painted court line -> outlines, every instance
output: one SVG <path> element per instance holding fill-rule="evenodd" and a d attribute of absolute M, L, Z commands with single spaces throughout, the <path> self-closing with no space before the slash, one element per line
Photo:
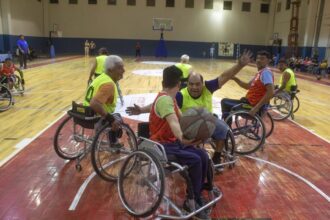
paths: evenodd
<path fill-rule="evenodd" d="M 286 172 L 295 177 L 299 179 L 305 183 L 318 193 L 323 197 L 329 202 L 330 202 L 330 197 L 325 193 L 309 181 L 296 173 L 285 168 L 279 165 L 272 162 L 255 157 L 246 155 L 245 157 L 261 162 L 266 163 L 275 167 Z"/>
<path fill-rule="evenodd" d="M 79 202 L 81 197 L 90 181 L 93 179 L 96 174 L 96 172 L 93 172 L 93 173 L 89 175 L 89 176 L 84 182 L 81 186 L 76 194 L 76 195 L 70 206 L 68 210 L 70 211 L 74 211 L 76 208 Z"/>
<path fill-rule="evenodd" d="M 23 144 L 22 141 L 20 142 L 14 147 L 17 149 L 8 156 L 4 159 L 0 161 L 0 167 L 1 167 L 10 160 L 18 153 L 31 143 L 33 141 L 37 138 L 44 132 L 53 125 L 59 120 L 66 114 L 68 114 L 65 112 L 61 115 L 47 126 L 38 133 L 35 136 L 31 138 L 27 138 L 23 139 L 24 143 L 23 141 Z M 29 139 L 29 143 L 28 141 L 25 141 L 24 142 L 25 139 Z M 18 148 L 17 146 L 18 144 Z"/>

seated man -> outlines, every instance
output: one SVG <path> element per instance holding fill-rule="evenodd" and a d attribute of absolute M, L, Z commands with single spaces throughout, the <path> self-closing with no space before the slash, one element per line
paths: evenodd
<path fill-rule="evenodd" d="M 164 69 L 163 74 L 163 79 L 162 83 L 163 89 L 157 96 L 151 107 L 149 106 L 145 109 L 139 109 L 145 112 L 150 110 L 149 123 L 150 139 L 161 143 L 164 147 L 167 155 L 175 155 L 181 165 L 187 165 L 190 178 L 191 178 L 195 201 L 187 200 L 184 205 L 189 211 L 193 211 L 195 204 L 202 207 L 203 203 L 201 197 L 201 190 L 205 180 L 208 167 L 208 154 L 202 149 L 195 147 L 191 141 L 184 139 L 183 134 L 180 127 L 179 120 L 181 113 L 175 99 L 175 97 L 180 88 L 180 80 L 182 73 L 176 66 L 171 66 Z M 204 220 L 208 218 L 206 211 L 202 211 L 196 215 Z"/>
<path fill-rule="evenodd" d="M 274 94 L 274 77 L 272 71 L 268 67 L 271 58 L 270 54 L 266 51 L 260 51 L 257 53 L 256 64 L 259 72 L 255 76 L 249 83 L 244 82 L 235 77 L 232 78 L 239 86 L 243 88 L 248 90 L 246 96 L 240 100 L 230 99 L 225 98 L 221 102 L 222 114 L 222 118 L 225 119 L 229 114 L 232 108 L 237 105 L 243 103 L 249 104 L 249 105 L 253 106 L 249 113 L 252 117 L 266 104 L 267 104 Z"/>
<path fill-rule="evenodd" d="M 281 72 L 283 72 L 280 78 L 280 87 L 274 92 L 277 93 L 278 93 L 282 91 L 288 92 L 286 93 L 290 94 L 292 90 L 293 91 L 297 89 L 297 85 L 295 75 L 292 69 L 289 68 L 287 64 L 285 59 L 281 59 L 279 62 L 278 67 L 279 68 Z"/>
<path fill-rule="evenodd" d="M 212 80 L 206 81 L 204 82 L 202 75 L 193 72 L 189 74 L 187 79 L 188 83 L 187 88 L 182 89 L 181 91 L 176 94 L 176 100 L 178 105 L 182 112 L 184 112 L 188 109 L 194 107 L 202 107 L 206 108 L 209 112 L 213 112 L 212 103 L 212 96 L 214 92 L 218 90 L 230 79 L 241 70 L 244 66 L 248 64 L 252 55 L 250 52 L 244 52 L 236 65 L 227 70 L 219 76 Z M 220 157 L 229 128 L 228 127 L 223 120 L 217 119 L 216 122 L 216 128 L 212 136 L 215 141 L 216 146 L 215 153 L 212 159 L 213 159 L 214 164 L 220 164 Z M 146 112 L 150 112 L 151 105 L 142 107 L 136 105 L 133 107 L 128 107 L 127 112 L 130 114 L 140 114 Z"/>
<path fill-rule="evenodd" d="M 123 61 L 119 56 L 111 55 L 106 58 L 104 64 L 104 72 L 94 80 L 89 86 L 83 104 L 85 106 L 89 106 L 98 114 L 111 123 L 113 130 L 117 129 L 119 125 L 119 120 L 115 118 L 112 114 L 115 110 L 118 96 L 118 93 L 116 83 L 122 78 L 125 71 Z"/>
<path fill-rule="evenodd" d="M 15 66 L 10 58 L 6 58 L 4 62 L 4 63 L 0 69 L 0 77 L 2 78 L 1 82 L 3 83 L 7 83 L 10 90 L 12 90 L 14 85 L 14 79 L 15 81 L 14 75 L 13 77 L 15 71 L 18 71 L 20 75 L 22 81 L 21 81 L 24 86 L 25 83 L 23 73 L 20 69 Z"/>
<path fill-rule="evenodd" d="M 187 80 L 189 75 L 192 71 L 192 67 L 189 63 L 189 59 L 190 59 L 188 55 L 186 54 L 185 54 L 181 56 L 181 62 L 174 65 L 182 71 L 182 75 L 181 80 L 182 83 L 181 88 L 183 88 L 187 86 Z"/>

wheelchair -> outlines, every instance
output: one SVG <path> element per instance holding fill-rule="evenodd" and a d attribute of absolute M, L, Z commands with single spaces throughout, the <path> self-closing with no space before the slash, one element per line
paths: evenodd
<path fill-rule="evenodd" d="M 139 125 L 138 134 L 146 134 L 146 137 L 140 136 L 139 138 L 138 150 L 131 153 L 126 159 L 120 171 L 118 179 L 118 189 L 120 200 L 127 211 L 134 217 L 150 217 L 152 214 L 153 218 L 170 219 L 187 219 L 192 217 L 202 211 L 207 210 L 210 212 L 212 208 L 222 197 L 222 193 L 217 187 L 213 186 L 213 180 L 214 168 L 210 159 L 207 178 L 207 182 L 203 188 L 207 191 L 207 199 L 202 206 L 196 206 L 192 209 L 187 211 L 182 209 L 176 204 L 179 199 L 169 195 L 173 188 L 168 187 L 169 183 L 166 183 L 166 179 L 175 178 L 184 178 L 185 185 L 186 201 L 194 203 L 194 197 L 192 185 L 188 172 L 188 167 L 180 165 L 174 155 L 167 155 L 164 148 L 161 144 L 148 139 L 149 135 L 147 131 L 141 131 L 142 126 Z M 174 195 L 181 194 L 177 190 Z M 177 182 L 172 182 L 172 184 L 178 185 Z M 182 184 L 183 180 L 178 183 Z"/>
<path fill-rule="evenodd" d="M 123 161 L 127 156 L 128 154 L 137 149 L 137 141 L 134 133 L 128 125 L 122 122 L 118 131 L 112 131 L 109 123 L 103 120 L 93 112 L 91 108 L 72 102 L 72 109 L 67 112 L 68 116 L 64 119 L 57 129 L 54 138 L 54 149 L 58 156 L 67 160 L 76 160 L 76 170 L 81 172 L 82 168 L 80 163 L 91 151 L 91 162 L 96 173 L 103 179 L 107 181 L 117 181 L 119 170 Z M 119 117 L 114 114 L 114 117 Z"/>
<path fill-rule="evenodd" d="M 242 103 L 237 105 L 232 108 L 230 114 L 226 117 L 225 121 L 231 129 L 234 136 L 236 148 L 235 149 L 235 153 L 242 155 L 250 154 L 256 152 L 259 148 L 263 149 L 266 138 L 270 136 L 274 129 L 274 122 L 272 117 L 268 111 L 268 105 L 264 105 L 255 116 L 251 116 L 248 112 L 252 107 L 250 104 Z"/>
<path fill-rule="evenodd" d="M 0 112 L 1 112 L 8 110 L 13 104 L 14 106 L 14 101 L 13 96 L 11 92 L 8 87 L 0 82 Z"/>
<path fill-rule="evenodd" d="M 296 94 L 300 92 L 301 91 L 297 89 L 297 86 L 291 86 L 291 90 L 289 93 L 285 91 L 280 92 L 276 94 L 275 95 L 271 101 L 270 106 L 272 110 L 271 114 L 274 120 L 279 121 L 286 119 L 290 117 L 294 120 L 294 113 L 297 112 L 300 106 L 300 102 Z M 275 87 L 278 88 L 278 86 Z"/>
<path fill-rule="evenodd" d="M 24 94 L 25 88 L 23 83 L 21 77 L 16 74 L 13 74 L 14 82 L 14 87 L 16 90 L 14 93 L 15 96 L 17 94 L 23 96 Z"/>

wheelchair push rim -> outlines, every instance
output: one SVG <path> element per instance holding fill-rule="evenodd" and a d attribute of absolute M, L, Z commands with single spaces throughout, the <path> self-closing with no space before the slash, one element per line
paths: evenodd
<path fill-rule="evenodd" d="M 75 123 L 72 116 L 67 116 L 57 129 L 54 138 L 54 149 L 58 156 L 64 159 L 73 160 L 81 156 L 86 148 L 87 141 L 91 143 L 92 131 L 87 132 L 86 129 Z"/>
<path fill-rule="evenodd" d="M 274 120 L 279 121 L 284 120 L 291 116 L 291 115 L 293 111 L 293 105 L 292 101 L 289 96 L 283 93 L 280 93 L 280 94 L 273 97 L 270 101 L 269 111 L 271 115 L 271 116 Z"/>
<path fill-rule="evenodd" d="M 121 124 L 121 128 L 122 134 L 112 133 L 111 128 L 107 123 L 98 131 L 92 143 L 91 158 L 92 165 L 96 173 L 103 179 L 107 181 L 116 181 L 123 163 L 129 154 L 136 150 L 137 150 L 137 142 L 136 137 L 134 133 L 129 126 L 125 124 Z M 117 143 L 111 140 L 111 135 L 115 135 L 113 137 Z"/>
<path fill-rule="evenodd" d="M 230 127 L 235 138 L 235 153 L 243 155 L 250 154 L 258 150 L 265 142 L 265 138 L 266 132 L 264 124 L 258 114 L 253 117 L 249 115 L 247 111 L 237 111 L 230 114 L 225 120 Z"/>
<path fill-rule="evenodd" d="M 8 110 L 13 104 L 13 100 L 12 95 L 10 91 L 6 86 L 0 85 L 0 112 Z"/>
<path fill-rule="evenodd" d="M 165 190 L 165 176 L 163 168 L 158 159 L 153 155 L 145 151 L 137 150 L 129 155 L 126 159 L 120 171 L 118 179 L 118 189 L 120 198 L 125 208 L 132 216 L 139 217 L 147 217 L 153 214 L 159 207 L 163 198 Z"/>

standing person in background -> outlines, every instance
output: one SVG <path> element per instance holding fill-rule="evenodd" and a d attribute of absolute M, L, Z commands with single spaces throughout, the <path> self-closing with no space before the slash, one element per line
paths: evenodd
<path fill-rule="evenodd" d="M 213 43 L 210 49 L 210 58 L 213 59 L 214 57 L 215 47 L 214 43 Z"/>
<path fill-rule="evenodd" d="M 94 77 L 94 79 L 103 73 L 104 73 L 104 64 L 106 59 L 109 54 L 107 49 L 103 47 L 99 49 L 99 54 L 95 59 L 92 68 L 90 72 L 90 75 L 88 80 L 88 84 L 90 84 L 92 81 L 93 75 Z"/>
<path fill-rule="evenodd" d="M 90 42 L 89 44 L 88 40 L 86 40 L 84 46 L 85 56 L 88 57 L 89 56 Z"/>
<path fill-rule="evenodd" d="M 19 40 L 17 42 L 17 46 L 19 50 L 19 57 L 20 69 L 21 69 L 24 67 L 25 70 L 27 67 L 27 60 L 29 52 L 29 46 L 27 42 L 24 38 L 24 35 L 20 35 L 19 38 Z"/>
<path fill-rule="evenodd" d="M 187 54 L 183 54 L 181 57 L 180 63 L 175 64 L 175 66 L 181 70 L 183 74 L 182 73 L 181 84 L 181 88 L 185 88 L 187 86 L 187 82 L 189 74 L 192 72 L 192 65 L 189 64 L 189 60 L 190 58 Z"/>
<path fill-rule="evenodd" d="M 94 41 L 91 41 L 90 44 L 90 55 L 94 56 L 95 54 L 96 45 Z"/>
<path fill-rule="evenodd" d="M 135 48 L 135 53 L 136 61 L 139 61 L 141 58 L 141 46 L 139 42 L 137 42 Z"/>

